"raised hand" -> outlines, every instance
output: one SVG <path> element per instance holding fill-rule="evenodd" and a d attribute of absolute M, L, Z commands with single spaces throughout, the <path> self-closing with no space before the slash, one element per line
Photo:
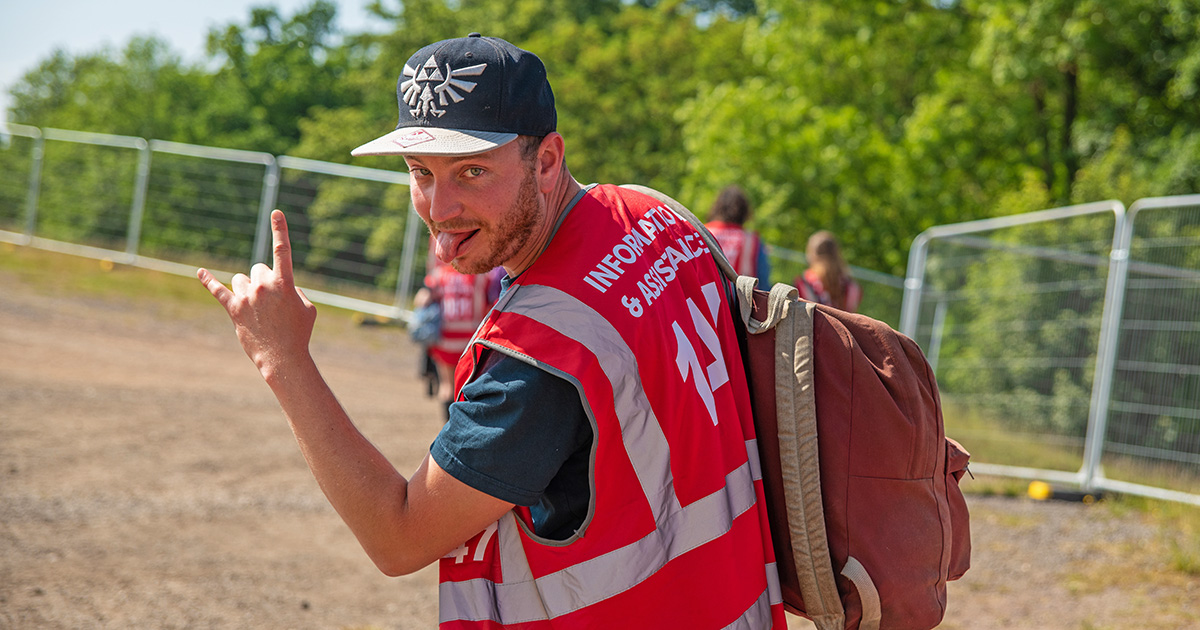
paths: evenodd
<path fill-rule="evenodd" d="M 234 325 L 239 341 L 264 378 L 269 382 L 293 361 L 309 359 L 308 348 L 316 315 L 316 308 L 294 284 L 291 251 L 286 218 L 281 210 L 274 210 L 271 215 L 274 267 L 260 263 L 252 266 L 249 277 L 240 273 L 233 276 L 230 287 L 226 287 L 203 267 L 196 272 L 199 280 L 226 310 Z"/>
<path fill-rule="evenodd" d="M 229 314 L 244 350 L 258 368 L 279 401 L 305 459 L 326 496 L 380 569 L 389 575 L 411 573 L 438 560 L 511 510 L 514 505 L 476 490 L 447 473 L 428 454 L 410 483 L 356 427 L 321 375 L 307 350 L 317 310 L 294 284 L 290 243 L 285 215 L 277 209 L 271 215 L 274 267 L 256 263 L 248 276 L 236 274 L 227 288 L 206 269 L 198 269 L 198 278 Z"/>

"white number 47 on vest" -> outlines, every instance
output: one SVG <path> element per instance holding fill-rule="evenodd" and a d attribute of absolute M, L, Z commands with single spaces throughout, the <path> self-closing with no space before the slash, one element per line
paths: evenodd
<path fill-rule="evenodd" d="M 718 424 L 713 392 L 729 381 L 728 374 L 715 325 L 719 320 L 721 300 L 719 286 L 714 282 L 703 285 L 702 290 L 712 323 L 704 315 L 691 298 L 686 299 L 693 328 L 714 359 L 708 366 L 706 370 L 702 368 L 699 355 L 689 338 L 684 332 L 678 321 L 671 322 L 677 344 L 676 363 L 682 379 L 686 382 L 690 373 L 694 384 L 705 405 L 714 425 Z"/>
<path fill-rule="evenodd" d="M 482 561 L 486 550 L 487 545 L 498 529 L 498 522 L 493 522 L 484 529 L 480 536 L 476 545 L 476 549 L 472 559 L 475 561 Z M 453 558 L 456 564 L 461 564 L 467 556 L 469 551 L 467 545 L 470 541 L 468 541 L 444 556 L 444 558 Z"/>

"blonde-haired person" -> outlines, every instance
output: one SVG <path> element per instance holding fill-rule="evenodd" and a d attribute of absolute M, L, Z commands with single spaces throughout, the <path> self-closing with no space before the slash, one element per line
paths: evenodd
<path fill-rule="evenodd" d="M 810 237 L 806 250 L 807 269 L 795 279 L 795 283 L 803 299 L 834 307 L 849 312 L 857 312 L 862 296 L 862 288 L 851 276 L 848 265 L 841 254 L 839 245 L 833 233 L 827 230 L 820 230 Z"/>

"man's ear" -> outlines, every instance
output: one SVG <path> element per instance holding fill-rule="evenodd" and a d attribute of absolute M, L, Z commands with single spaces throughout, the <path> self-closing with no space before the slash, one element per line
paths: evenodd
<path fill-rule="evenodd" d="M 553 191 L 558 182 L 562 170 L 564 166 L 565 146 L 563 137 L 558 132 L 551 132 L 543 138 L 538 150 L 536 167 L 539 189 L 544 194 L 548 194 Z"/>

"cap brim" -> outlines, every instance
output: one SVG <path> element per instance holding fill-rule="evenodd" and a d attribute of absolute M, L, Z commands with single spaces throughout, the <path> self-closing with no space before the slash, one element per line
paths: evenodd
<path fill-rule="evenodd" d="M 518 136 L 514 133 L 486 132 L 425 127 L 403 127 L 351 150 L 351 156 L 370 155 L 438 155 L 451 156 L 470 155 L 485 152 L 506 144 Z"/>

